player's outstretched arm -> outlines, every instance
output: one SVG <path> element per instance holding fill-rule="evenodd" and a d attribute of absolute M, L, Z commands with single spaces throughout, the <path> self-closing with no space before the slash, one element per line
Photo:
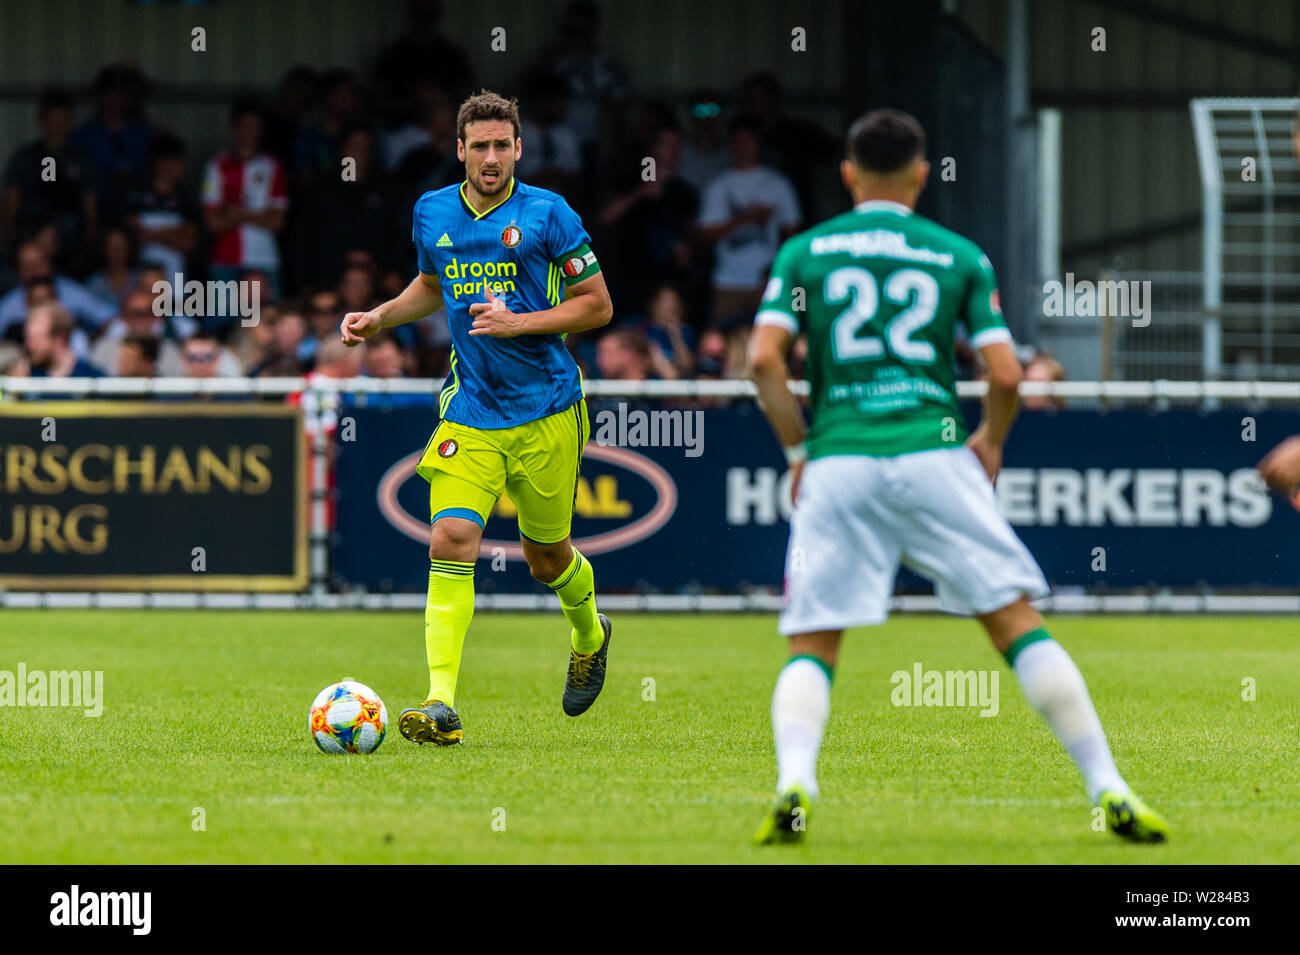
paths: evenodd
<path fill-rule="evenodd" d="M 607 324 L 613 316 L 613 307 L 603 275 L 598 274 L 569 286 L 565 300 L 552 308 L 528 313 L 513 313 L 487 288 L 485 302 L 470 304 L 469 311 L 473 322 L 469 334 L 474 336 L 511 337 L 527 334 L 559 334 L 589 330 Z"/>
<path fill-rule="evenodd" d="M 1018 388 L 1023 376 L 1021 366 L 1012 346 L 1005 342 L 997 342 L 979 349 L 988 369 L 988 391 L 983 404 L 983 417 L 979 426 L 967 441 L 967 445 L 975 452 L 991 481 L 995 481 L 1001 466 L 1002 449 L 1016 415 L 1019 401 Z"/>
<path fill-rule="evenodd" d="M 443 298 L 437 277 L 421 272 L 400 295 L 366 312 L 350 312 L 344 316 L 340 328 L 343 344 L 353 347 L 384 329 L 414 321 L 429 315 L 443 307 Z"/>

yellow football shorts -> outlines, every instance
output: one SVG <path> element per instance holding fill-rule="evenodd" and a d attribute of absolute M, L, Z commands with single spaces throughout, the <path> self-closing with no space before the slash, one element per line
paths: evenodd
<path fill-rule="evenodd" d="M 590 434 L 589 419 L 583 398 L 566 410 L 515 427 L 483 430 L 443 419 L 427 445 L 416 470 L 430 485 L 431 523 L 447 515 L 475 520 L 482 528 L 504 490 L 517 509 L 520 535 L 540 544 L 558 543 L 569 535 L 582 454 Z"/>

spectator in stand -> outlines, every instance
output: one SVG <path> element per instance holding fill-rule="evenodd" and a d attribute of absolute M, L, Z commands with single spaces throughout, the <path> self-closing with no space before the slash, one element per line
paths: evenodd
<path fill-rule="evenodd" d="M 13 373 L 19 376 L 64 378 L 69 377 L 102 377 L 103 371 L 78 357 L 70 343 L 74 322 L 72 315 L 64 306 L 55 301 L 34 306 L 27 316 L 23 329 L 26 358 Z"/>
<path fill-rule="evenodd" d="M 186 169 L 186 150 L 182 141 L 172 133 L 160 132 L 150 141 L 151 180 L 130 196 L 127 203 L 127 223 L 140 246 L 140 261 L 159 266 L 172 281 L 177 273 L 186 274 L 187 257 L 195 250 L 198 237 L 199 207 L 183 183 Z"/>
<path fill-rule="evenodd" d="M 642 329 L 651 343 L 668 361 L 675 370 L 674 377 L 689 377 L 693 372 L 696 361 L 694 352 L 695 338 L 694 332 L 686 321 L 686 309 L 684 299 L 678 290 L 671 283 L 661 283 L 651 295 L 647 308 L 647 317 Z"/>
<path fill-rule="evenodd" d="M 278 298 L 280 263 L 277 235 L 283 230 L 288 204 L 287 182 L 283 169 L 275 158 L 259 150 L 262 122 L 260 109 L 255 100 L 244 99 L 236 102 L 231 112 L 232 149 L 211 159 L 206 169 L 202 199 L 207 227 L 214 235 L 212 255 L 211 279 L 218 281 L 238 280 L 246 269 L 258 269 L 266 274 L 273 288 L 272 298 Z M 231 316 L 217 323 L 227 325 L 234 320 Z"/>
<path fill-rule="evenodd" d="M 77 281 L 54 274 L 48 252 L 37 240 L 29 240 L 19 246 L 16 256 L 16 270 L 20 285 L 0 299 L 0 336 L 8 335 L 10 328 L 23 322 L 27 314 L 26 287 L 37 280 L 47 280 L 51 282 L 58 300 L 86 331 L 95 333 L 118 312 L 115 307 L 99 300 Z"/>
<path fill-rule="evenodd" d="M 146 333 L 133 333 L 129 334 L 121 341 L 115 366 L 107 366 L 119 377 L 130 377 L 151 378 L 156 376 L 160 345 L 159 339 Z"/>
<path fill-rule="evenodd" d="M 354 311 L 365 311 L 371 308 L 375 301 L 375 279 L 373 269 L 354 262 L 344 267 L 339 277 L 338 288 L 339 305 L 343 313 Z"/>
<path fill-rule="evenodd" d="M 615 271 L 618 293 L 635 302 L 645 302 L 657 283 L 667 280 L 689 285 L 692 258 L 691 233 L 699 207 L 699 198 L 695 190 L 678 172 L 682 138 L 679 130 L 670 127 L 661 130 L 653 141 L 649 155 L 654 161 L 654 178 L 648 179 L 638 176 L 633 187 L 605 205 L 599 221 L 603 227 L 616 230 L 616 260 L 622 267 Z"/>
<path fill-rule="evenodd" d="M 340 306 L 339 294 L 331 289 L 323 289 L 308 295 L 306 299 L 307 305 L 305 311 L 311 335 L 317 339 L 324 339 L 336 334 L 344 314 Z"/>
<path fill-rule="evenodd" d="M 250 371 L 250 376 L 293 376 L 303 374 L 315 350 L 316 341 L 309 336 L 307 322 L 299 311 L 287 310 L 278 316 L 272 327 L 272 341 L 270 349 L 262 362 Z"/>
<path fill-rule="evenodd" d="M 285 169 L 292 168 L 294 161 L 294 148 L 303 126 L 304 117 L 312 106 L 318 81 L 315 70 L 307 65 L 299 64 L 289 68 L 281 77 L 271 104 L 264 117 L 265 125 L 263 142 L 265 150 L 276 158 Z"/>
<path fill-rule="evenodd" d="M 99 368 L 110 370 L 120 367 L 122 344 L 132 336 L 149 338 L 155 340 L 154 359 L 161 376 L 183 376 L 186 372 L 180 347 L 172 340 L 163 338 L 165 331 L 165 321 L 153 312 L 154 295 L 137 289 L 125 297 L 121 315 L 109 322 L 91 350 L 90 361 Z"/>
<path fill-rule="evenodd" d="M 721 114 L 720 98 L 716 91 L 701 88 L 691 96 L 690 117 L 687 139 L 682 148 L 679 172 L 698 192 L 702 192 L 708 182 L 726 169 L 730 161 Z"/>
<path fill-rule="evenodd" d="M 376 342 L 368 340 L 364 362 L 364 371 L 367 376 L 378 378 L 397 378 L 406 377 L 408 360 L 406 355 L 395 338 L 387 333 Z M 370 347 L 372 343 L 377 345 L 376 349 Z"/>
<path fill-rule="evenodd" d="M 136 250 L 130 234 L 124 227 L 112 227 L 105 232 L 102 240 L 101 268 L 87 279 L 86 289 L 99 300 L 112 307 L 115 313 L 120 311 L 124 299 L 135 287 L 139 278 Z"/>
<path fill-rule="evenodd" d="M 200 330 L 183 343 L 182 349 L 186 375 L 191 378 L 227 377 L 221 372 L 224 350 L 216 335 L 210 331 Z"/>
<path fill-rule="evenodd" d="M 426 135 L 422 143 L 407 150 L 402 156 L 396 167 L 396 178 L 407 185 L 409 201 L 403 206 L 410 206 L 425 192 L 461 181 L 464 176 L 464 167 L 457 155 L 457 139 L 456 118 L 458 106 L 439 91 L 429 100 L 420 104 L 419 113 Z M 409 207 L 406 211 L 406 224 L 409 225 L 410 213 Z"/>
<path fill-rule="evenodd" d="M 601 7 L 590 0 L 575 0 L 566 6 L 557 26 L 557 35 L 539 61 L 548 64 L 568 83 L 570 94 L 567 122 L 579 138 L 580 144 L 586 149 L 596 142 L 602 129 L 619 127 L 619 113 L 626 97 L 626 80 L 624 70 L 614 58 L 600 49 Z"/>
<path fill-rule="evenodd" d="M 123 64 L 113 64 L 100 69 L 95 81 L 96 114 L 71 132 L 70 141 L 87 157 L 94 167 L 98 203 L 97 218 L 101 225 L 119 225 L 125 212 L 127 196 L 145 181 L 148 175 L 148 145 L 152 135 L 151 127 L 142 117 L 144 95 L 148 84 L 146 79 L 136 68 Z"/>
<path fill-rule="evenodd" d="M 547 66 L 533 68 L 526 80 L 521 123 L 522 154 L 516 165 L 516 176 L 529 184 L 565 195 L 571 194 L 583 169 L 579 137 L 565 119 L 569 102 L 569 86 L 565 79 Z"/>
<path fill-rule="evenodd" d="M 1062 382 L 1066 380 L 1064 368 L 1058 360 L 1048 352 L 1043 351 L 1035 355 L 1025 367 L 1023 379 L 1026 383 L 1045 383 Z M 1021 407 L 1028 411 L 1057 411 L 1066 407 L 1066 399 L 1059 396 L 1035 395 L 1026 395 L 1021 402 Z"/>
<path fill-rule="evenodd" d="M 352 378 L 361 376 L 363 359 L 369 358 L 369 351 L 345 346 L 335 331 L 331 336 L 318 340 L 316 352 L 316 363 L 312 375 L 330 378 Z"/>
<path fill-rule="evenodd" d="M 672 365 L 639 329 L 616 329 L 604 335 L 597 343 L 596 363 L 599 376 L 604 379 L 626 381 L 642 381 L 654 379 L 674 379 L 678 376 Z"/>
<path fill-rule="evenodd" d="M 794 116 L 786 111 L 782 86 L 776 74 L 769 71 L 762 71 L 750 75 L 742 83 L 742 108 L 760 121 L 763 160 L 785 176 L 792 184 L 804 215 L 810 221 L 818 221 L 827 215 L 818 202 L 817 180 L 832 181 L 831 168 L 842 156 L 843 144 L 814 122 Z"/>
<path fill-rule="evenodd" d="M 317 121 L 304 127 L 295 141 L 293 166 L 296 185 L 307 187 L 326 179 L 337 179 L 340 174 L 340 159 L 343 135 L 363 119 L 362 100 L 355 76 L 347 69 L 335 68 L 324 72 L 320 82 L 320 116 Z"/>
<path fill-rule="evenodd" d="M 374 160 L 374 145 L 370 130 L 359 127 L 346 131 L 341 140 L 343 157 L 352 161 L 352 177 L 345 179 L 338 175 L 322 179 L 308 191 L 301 211 L 297 274 L 302 281 L 318 285 L 331 280 L 338 275 L 347 252 L 358 247 L 371 250 L 381 262 L 397 257 L 411 244 L 409 232 L 399 238 L 393 225 L 401 220 L 397 210 L 397 195 L 393 187 L 380 173 Z"/>
<path fill-rule="evenodd" d="M 94 170 L 89 158 L 69 140 L 73 109 L 71 97 L 63 90 L 51 90 L 41 95 L 38 105 L 39 138 L 19 148 L 8 161 L 4 174 L 3 226 L 5 235 L 11 244 L 19 237 L 52 223 L 57 231 L 65 265 L 75 265 L 75 253 L 80 243 L 88 241 L 95 231 L 97 215 Z"/>
<path fill-rule="evenodd" d="M 380 111 L 386 123 L 392 124 L 412 114 L 415 106 L 412 97 L 425 83 L 442 90 L 458 105 L 470 93 L 474 79 L 472 66 L 463 48 L 442 35 L 439 28 L 443 5 L 437 0 L 406 0 L 407 30 L 401 37 L 378 54 L 374 71 Z"/>
<path fill-rule="evenodd" d="M 751 321 L 759 303 L 769 267 L 782 240 L 796 232 L 800 219 L 798 202 L 790 182 L 778 172 L 759 163 L 760 133 L 759 121 L 748 115 L 733 120 L 730 138 L 732 166 L 711 181 L 705 189 L 699 223 L 700 234 L 707 242 L 716 243 L 713 277 L 713 321 L 718 322 L 738 316 Z"/>

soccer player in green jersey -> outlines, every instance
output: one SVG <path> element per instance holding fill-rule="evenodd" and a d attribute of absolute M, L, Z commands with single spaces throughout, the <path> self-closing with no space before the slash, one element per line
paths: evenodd
<path fill-rule="evenodd" d="M 516 505 L 523 553 L 534 577 L 555 591 L 570 629 L 570 658 L 561 702 L 565 714 L 578 717 L 593 704 L 604 683 L 612 624 L 596 607 L 593 568 L 569 539 L 582 455 L 590 430 L 579 370 L 563 342 L 566 333 L 600 328 L 612 317 L 612 304 L 590 240 L 578 216 L 559 194 L 516 181 L 513 169 L 523 150 L 517 104 L 486 90 L 467 99 L 458 111 L 458 154 L 467 169 L 464 182 L 424 194 L 416 204 L 412 223 L 420 273 L 400 295 L 368 312 L 348 313 L 341 324 L 342 341 L 352 347 L 384 329 L 422 318 L 445 306 L 453 345 L 448 376 L 438 401 L 441 420 L 415 470 L 430 484 L 431 526 L 425 640 L 430 683 L 425 703 L 402 711 L 397 728 L 408 740 L 448 745 L 463 742 L 463 725 L 453 706 L 463 645 L 474 610 L 473 574 L 486 521 L 503 492 Z"/>
<path fill-rule="evenodd" d="M 777 799 L 754 836 L 758 844 L 799 841 L 818 793 L 815 766 L 830 708 L 831 679 L 844 629 L 885 622 L 895 575 L 901 562 L 931 579 L 944 609 L 976 617 L 1016 674 L 1031 705 L 1041 714 L 1082 771 L 1090 798 L 1103 809 L 1110 829 L 1131 840 L 1157 842 L 1168 837 L 1168 824 L 1131 791 L 1116 767 L 1083 679 L 1068 653 L 1051 638 L 1030 599 L 1049 592 L 1039 567 L 998 509 L 993 485 L 1017 406 L 1021 369 L 1000 310 L 992 264 L 975 244 L 912 211 L 928 174 L 924 132 L 914 118 L 890 109 L 864 115 L 850 128 L 842 176 L 855 208 L 786 241 L 776 257 L 751 339 L 750 365 L 761 403 L 791 465 L 794 500 L 779 631 L 790 638 L 791 654 L 776 683 L 771 708 L 778 768 Z M 962 320 L 988 366 L 989 389 L 980 426 L 967 436 L 954 386 L 954 326 Z M 813 421 L 809 431 L 787 385 L 786 352 L 800 332 L 805 334 Z"/>

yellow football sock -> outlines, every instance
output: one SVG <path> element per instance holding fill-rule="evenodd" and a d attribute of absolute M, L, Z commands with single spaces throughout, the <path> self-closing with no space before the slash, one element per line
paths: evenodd
<path fill-rule="evenodd" d="M 559 597 L 562 611 L 572 627 L 571 641 L 573 649 L 578 653 L 587 654 L 599 649 L 605 637 L 598 621 L 594 592 L 594 573 L 591 565 L 583 555 L 574 548 L 572 562 L 557 580 L 548 585 Z"/>
<path fill-rule="evenodd" d="M 425 618 L 425 634 L 426 652 L 430 675 L 430 688 L 427 700 L 438 700 L 450 706 L 454 706 L 454 697 L 464 640 L 473 615 L 474 599 L 473 562 L 435 560 L 431 562 Z"/>

